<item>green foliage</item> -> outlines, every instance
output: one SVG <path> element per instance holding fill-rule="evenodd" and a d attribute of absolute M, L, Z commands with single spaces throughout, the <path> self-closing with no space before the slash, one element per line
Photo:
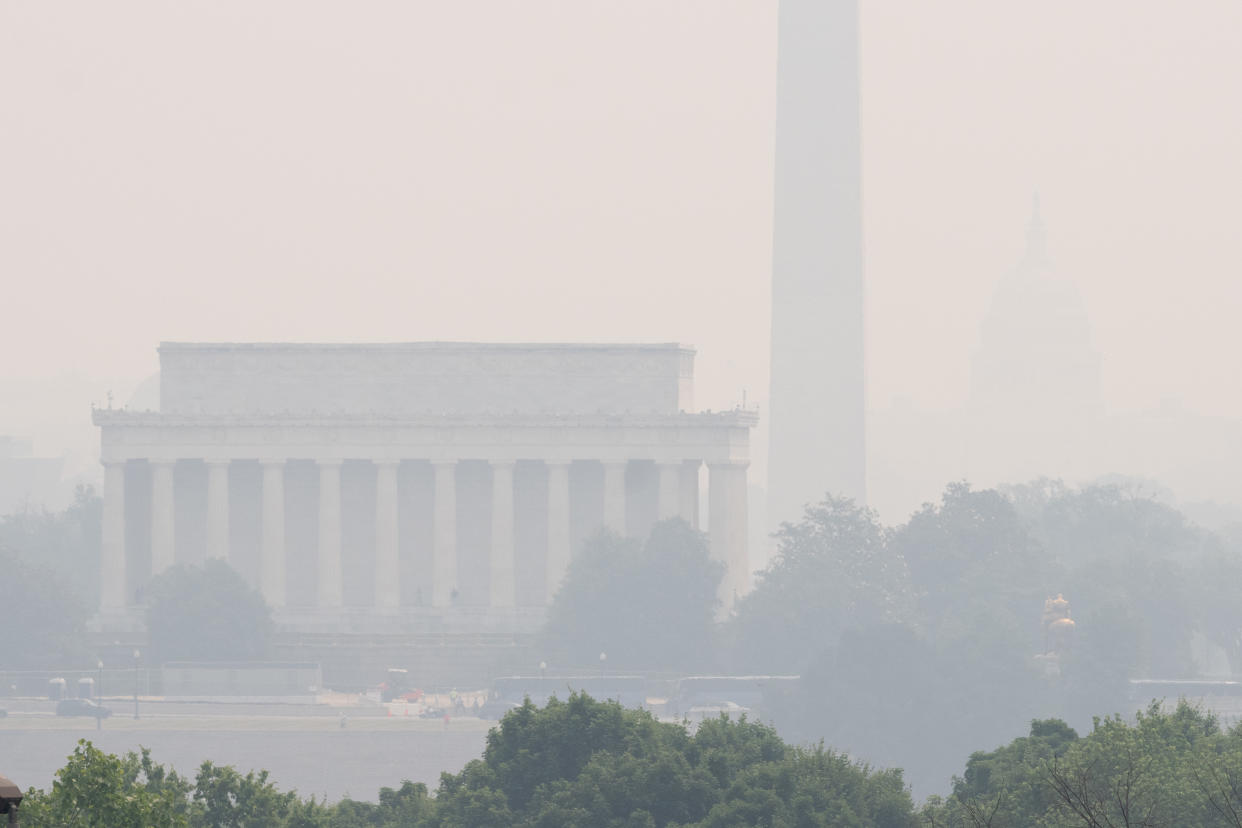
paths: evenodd
<path fill-rule="evenodd" d="M 785 733 L 800 740 L 825 739 L 871 760 L 905 767 L 917 790 L 936 790 L 944 784 L 945 769 L 961 761 L 975 745 L 1000 741 L 1032 719 L 1055 715 L 1085 727 L 1094 711 L 1124 709 L 1128 677 L 1193 677 L 1190 641 L 1196 630 L 1222 646 L 1236 664 L 1242 664 L 1242 613 L 1234 587 L 1242 578 L 1242 550 L 1197 528 L 1172 508 L 1113 485 L 1071 489 L 1055 481 L 1044 480 L 1003 490 L 972 490 L 965 482 L 948 485 L 939 503 L 925 505 L 902 526 L 886 530 L 870 512 L 831 496 L 778 534 L 778 556 L 740 606 L 730 631 L 734 672 L 800 673 L 803 687 L 777 718 Z M 1051 676 L 1032 658 L 1050 648 L 1039 622 L 1044 599 L 1061 592 L 1071 600 L 1077 626 L 1071 642 L 1058 653 L 1059 675 Z"/>
<path fill-rule="evenodd" d="M 3 574 L 3 589 L 0 594 L 0 661 L 6 668 L 27 669 L 45 668 L 83 662 L 85 657 L 83 638 L 88 611 L 54 571 L 25 562 L 7 549 L 0 548 L 0 570 Z"/>
<path fill-rule="evenodd" d="M 0 645 L 0 664 L 11 669 L 34 669 L 81 664 L 88 661 L 82 638 L 85 622 L 98 600 L 100 500 L 89 487 L 78 487 L 74 503 L 64 512 L 26 511 L 0 517 L 0 565 L 4 588 L 0 595 L 0 628 L 6 632 Z"/>
<path fill-rule="evenodd" d="M 24 563 L 53 573 L 62 589 L 74 603 L 90 608 L 98 607 L 101 533 L 102 501 L 91 486 L 77 486 L 74 501 L 65 511 L 28 510 L 0 517 L 0 548 L 6 548 Z"/>
<path fill-rule="evenodd" d="M 233 661 L 260 660 L 267 657 L 273 626 L 269 609 L 258 591 L 248 586 L 239 574 L 222 561 L 213 558 L 200 567 L 177 565 L 153 579 L 148 590 L 147 626 L 152 656 L 157 663 L 172 661 Z"/>
<path fill-rule="evenodd" d="M 927 802 L 922 813 L 927 824 L 943 826 L 1043 826 L 1059 828 L 1074 826 L 1177 826 L 1181 828 L 1210 828 L 1241 825 L 1242 803 L 1242 731 L 1222 732 L 1215 718 L 1182 701 L 1169 713 L 1154 703 L 1131 724 L 1117 717 L 1096 719 L 1091 733 L 1081 739 L 1061 721 L 1033 721 L 1030 734 L 994 751 L 973 753 L 950 798 Z"/>
<path fill-rule="evenodd" d="M 359 802 L 347 799 L 340 802 L 333 808 L 331 825 L 346 828 L 357 826 L 369 826 L 373 828 L 403 828 L 427 824 L 434 816 L 435 801 L 430 798 L 426 785 L 405 780 L 399 789 L 381 788 L 378 797 L 378 803 Z"/>
<path fill-rule="evenodd" d="M 332 824 L 333 810 L 311 799 L 303 801 L 294 792 L 280 793 L 267 779 L 267 772 L 240 774 L 230 767 L 219 767 L 205 761 L 193 783 L 154 761 L 146 749 L 120 757 L 104 753 L 83 739 L 58 774 L 50 791 L 30 790 L 21 807 L 22 824 L 31 828 L 248 828 L 329 828 Z M 387 826 L 382 822 L 353 822 L 340 824 Z"/>
<path fill-rule="evenodd" d="M 489 826 L 613 828 L 663 827 L 849 825 L 914 826 L 912 804 L 899 771 L 877 773 L 829 750 L 796 750 L 785 745 L 770 727 L 747 721 L 718 720 L 705 722 L 691 735 L 684 726 L 657 722 L 649 714 L 574 693 L 565 703 L 554 700 L 541 710 L 529 702 L 507 715 L 490 735 L 483 759 L 472 762 L 458 775 L 444 775 L 437 798 L 437 826 Z"/>
<path fill-rule="evenodd" d="M 191 786 L 185 780 L 152 761 L 145 748 L 140 755 L 131 752 L 123 757 L 103 753 L 87 741 L 80 741 L 65 766 L 58 771 L 51 792 L 30 790 L 21 807 L 22 823 L 30 828 L 158 828 L 190 825 L 186 798 Z"/>
<path fill-rule="evenodd" d="M 280 793 L 268 780 L 268 772 L 249 772 L 243 775 L 230 766 L 217 766 L 208 760 L 200 767 L 192 797 L 194 805 L 194 824 L 216 828 L 227 828 L 263 825 L 280 825 L 300 804 L 295 792 Z"/>
<path fill-rule="evenodd" d="M 444 774 L 434 799 L 423 785 L 406 782 L 398 789 L 381 789 L 378 804 L 345 800 L 331 806 L 275 789 L 264 772 L 244 774 L 205 761 L 193 784 L 153 762 L 147 752 L 116 758 L 82 741 L 50 792 L 31 790 L 22 811 L 23 823 L 34 828 L 101 826 L 128 828 L 362 828 L 698 828 L 836 826 L 914 827 L 913 805 L 899 771 L 876 772 L 822 746 L 806 750 L 787 747 L 769 726 L 723 718 L 703 723 L 692 735 L 684 725 L 657 722 L 650 714 L 576 694 L 538 709 L 529 702 L 507 715 L 489 735 L 484 755 L 456 774 Z"/>
<path fill-rule="evenodd" d="M 808 508 L 802 522 L 783 525 L 776 537 L 778 547 L 774 562 L 760 574 L 757 588 L 741 600 L 731 631 L 739 658 L 747 671 L 796 673 L 819 653 L 807 646 L 809 642 L 835 642 L 844 631 L 854 627 L 890 623 L 908 618 L 912 609 L 910 577 L 902 557 L 888 554 L 888 533 L 872 510 L 857 506 L 851 499 L 828 497 L 821 503 Z"/>
<path fill-rule="evenodd" d="M 546 633 L 549 646 L 574 665 L 595 664 L 601 651 L 607 654 L 609 667 L 620 669 L 697 669 L 712 658 L 717 586 L 723 576 L 723 566 L 710 558 L 706 537 L 677 519 L 656 524 L 645 544 L 604 531 L 588 541 L 572 561 L 563 584 L 552 601 Z"/>

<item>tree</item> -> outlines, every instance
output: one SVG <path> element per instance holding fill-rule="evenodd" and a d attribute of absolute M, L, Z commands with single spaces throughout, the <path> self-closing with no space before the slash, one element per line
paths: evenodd
<path fill-rule="evenodd" d="M 4 572 L 0 592 L 0 628 L 6 632 L 0 645 L 0 662 L 11 668 L 26 669 L 60 667 L 86 661 L 83 634 L 86 620 L 98 601 L 99 534 L 100 500 L 89 487 L 78 487 L 74 503 L 65 512 L 27 511 L 0 517 L 0 572 Z"/>
<path fill-rule="evenodd" d="M 1040 607 L 1051 584 L 1055 584 L 1049 560 L 1010 500 L 996 490 L 973 490 L 966 482 L 948 484 L 939 504 L 926 504 L 893 534 L 889 551 L 906 561 L 917 596 L 920 620 L 934 635 L 953 637 L 970 633 L 983 605 L 989 607 L 988 615 L 1024 618 L 1031 607 Z M 1036 629 L 1032 628 L 1032 645 Z"/>
<path fill-rule="evenodd" d="M 0 628 L 4 633 L 0 638 L 0 663 L 9 668 L 28 669 L 57 667 L 82 662 L 85 657 L 83 637 L 88 610 L 58 574 L 49 569 L 31 564 L 0 546 L 0 570 L 3 574 L 0 590 Z"/>
<path fill-rule="evenodd" d="M 377 803 L 359 802 L 347 799 L 340 801 L 332 810 L 332 825 L 341 827 L 368 826 L 375 828 L 408 828 L 433 824 L 435 813 L 435 802 L 430 796 L 426 785 L 405 780 L 398 789 L 385 787 L 380 789 Z"/>
<path fill-rule="evenodd" d="M 1206 605 L 1216 585 L 1201 562 L 1219 551 L 1219 540 L 1195 526 L 1172 507 L 1112 484 L 1065 491 L 1050 499 L 1032 527 L 1037 538 L 1057 562 L 1064 590 L 1073 596 L 1074 604 L 1100 616 L 1087 625 L 1098 635 L 1113 631 L 1108 649 L 1127 655 L 1126 671 L 1133 676 L 1188 676 L 1195 672 L 1190 653 L 1190 638 L 1200 623 L 1200 608 Z M 1232 636 L 1215 624 L 1204 629 L 1227 645 Z M 1216 575 L 1228 577 L 1228 565 Z M 1194 577 L 1199 569 L 1207 579 Z"/>
<path fill-rule="evenodd" d="M 760 574 L 756 588 L 741 601 L 731 627 L 737 665 L 742 670 L 764 672 L 798 672 L 832 646 L 846 629 L 899 622 L 908 618 L 912 607 L 909 575 L 903 558 L 890 552 L 887 533 L 874 511 L 858 506 L 851 499 L 831 497 L 807 509 L 802 522 L 783 525 L 777 534 L 777 554 L 771 565 Z"/>
<path fill-rule="evenodd" d="M 973 753 L 963 776 L 955 780 L 953 795 L 946 800 L 931 800 L 922 812 L 927 824 L 946 826 L 1047 826 L 1057 828 L 1074 826 L 1211 828 L 1237 825 L 1242 803 L 1231 784 L 1242 767 L 1236 745 L 1242 732 L 1222 733 L 1215 718 L 1182 701 L 1168 713 L 1155 701 L 1131 723 L 1116 716 L 1096 719 L 1091 733 L 1081 738 L 1061 721 L 1033 721 L 1030 734 L 994 751 Z"/>
<path fill-rule="evenodd" d="M 877 772 L 822 747 L 801 750 L 787 746 L 769 726 L 724 718 L 702 723 L 692 736 L 685 726 L 658 722 L 649 714 L 574 693 L 566 702 L 554 700 L 542 709 L 530 703 L 508 714 L 490 734 L 484 756 L 455 775 L 444 774 L 436 800 L 438 826 L 589 826 L 601 828 L 720 828 L 756 825 L 782 826 L 873 825 L 885 828 L 913 828 L 913 807 L 899 770 Z"/>
<path fill-rule="evenodd" d="M 46 510 L 27 510 L 0 517 L 0 547 L 5 547 L 26 564 L 50 571 L 57 576 L 62 590 L 68 590 L 74 601 L 88 607 L 98 607 L 102 501 L 92 487 L 79 485 L 76 490 L 73 503 L 62 512 L 50 512 Z"/>
<path fill-rule="evenodd" d="M 221 560 L 211 559 L 201 567 L 177 565 L 153 579 L 148 590 L 147 626 L 152 654 L 157 662 L 180 661 L 231 661 L 260 660 L 268 656 L 273 625 L 269 609 L 258 591 L 248 586 L 238 573 Z"/>
<path fill-rule="evenodd" d="M 83 739 L 78 745 L 65 766 L 58 771 L 50 793 L 31 789 L 21 808 L 22 822 L 30 828 L 69 828 L 171 828 L 190 825 L 186 797 L 190 789 L 189 783 L 174 772 L 169 772 L 152 760 L 145 748 L 140 755 L 131 752 L 122 757 L 104 753 Z"/>
<path fill-rule="evenodd" d="M 553 599 L 545 632 L 548 645 L 574 665 L 595 664 L 600 652 L 606 653 L 608 665 L 623 669 L 692 669 L 710 662 L 712 656 L 717 589 L 724 572 L 723 566 L 710 558 L 705 535 L 690 528 L 684 521 L 676 519 L 656 524 L 645 544 L 604 531 L 588 541 L 571 562 L 564 582 Z"/>
<path fill-rule="evenodd" d="M 193 805 L 192 824 L 220 828 L 243 828 L 247 826 L 280 825 L 300 803 L 296 792 L 280 792 L 269 782 L 267 771 L 249 772 L 243 775 L 230 766 L 218 766 L 207 760 L 201 766 L 196 777 L 192 798 Z"/>
<path fill-rule="evenodd" d="M 30 789 L 21 808 L 22 823 L 30 828 L 236 828 L 327 828 L 331 826 L 369 824 L 389 828 L 389 822 L 334 821 L 334 810 L 312 799 L 302 800 L 293 792 L 280 792 L 269 782 L 266 771 L 241 774 L 231 767 L 204 762 L 194 783 L 153 760 L 148 749 L 119 756 L 105 753 L 83 739 L 58 773 L 50 791 Z"/>

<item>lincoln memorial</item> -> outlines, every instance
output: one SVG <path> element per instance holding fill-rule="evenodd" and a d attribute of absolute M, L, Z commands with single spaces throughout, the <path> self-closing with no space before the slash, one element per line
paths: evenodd
<path fill-rule="evenodd" d="M 94 409 L 104 471 L 101 626 L 121 629 L 138 625 L 148 579 L 175 564 L 223 558 L 262 592 L 282 629 L 312 631 L 535 628 L 581 542 L 601 529 L 643 539 L 656 521 L 676 517 L 700 527 L 700 481 L 707 486 L 705 521 L 712 555 L 727 566 L 719 597 L 726 609 L 747 587 L 747 476 L 749 432 L 758 420 L 754 411 L 696 412 L 692 400 L 694 350 L 675 344 L 226 344 L 164 343 L 160 346 L 159 411 Z"/>

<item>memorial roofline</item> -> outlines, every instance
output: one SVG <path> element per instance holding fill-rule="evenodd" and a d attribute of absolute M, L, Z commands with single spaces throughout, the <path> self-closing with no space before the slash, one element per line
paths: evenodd
<path fill-rule="evenodd" d="M 223 414 L 164 414 L 153 411 L 131 411 L 120 409 L 92 408 L 92 423 L 97 426 L 159 426 L 163 427 L 230 426 L 374 426 L 453 427 L 535 427 L 558 426 L 637 428 L 650 427 L 754 427 L 759 422 L 759 411 L 752 408 L 688 413 L 664 414 L 611 412 L 596 414 L 483 414 L 475 413 L 415 414 L 353 413 L 286 412 Z"/>
<path fill-rule="evenodd" d="M 282 350 L 393 351 L 399 352 L 434 351 L 479 351 L 502 350 L 507 352 L 520 351 L 623 351 L 666 351 L 675 350 L 683 353 L 696 354 L 694 345 L 676 342 L 658 343 L 575 343 L 569 342 L 521 343 L 455 341 L 371 342 L 322 343 L 318 342 L 196 342 L 162 341 L 158 348 L 159 352 L 174 351 L 278 351 Z"/>

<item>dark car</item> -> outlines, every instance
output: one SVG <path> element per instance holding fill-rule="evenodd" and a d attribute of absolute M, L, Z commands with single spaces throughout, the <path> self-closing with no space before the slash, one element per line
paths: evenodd
<path fill-rule="evenodd" d="M 95 718 L 106 718 L 113 714 L 111 710 L 89 699 L 65 699 L 57 703 L 56 716 L 87 716 Z"/>

